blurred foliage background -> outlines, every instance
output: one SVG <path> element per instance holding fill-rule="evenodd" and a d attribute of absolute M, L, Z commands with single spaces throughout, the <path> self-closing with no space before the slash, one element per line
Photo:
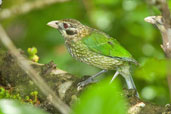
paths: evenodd
<path fill-rule="evenodd" d="M 156 27 L 144 21 L 144 18 L 151 15 L 160 15 L 159 10 L 155 7 L 151 5 L 144 0 L 70 0 L 72 1 L 58 3 L 44 7 L 44 8 L 32 11 L 26 14 L 12 17 L 1 22 L 16 45 L 17 47 L 22 49 L 26 52 L 29 47 L 35 46 L 38 50 L 38 54 L 40 58 L 40 63 L 47 63 L 52 60 L 56 63 L 59 68 L 78 76 L 89 75 L 95 74 L 97 72 L 101 70 L 79 62 L 73 59 L 68 53 L 64 45 L 64 41 L 60 34 L 57 30 L 51 28 L 46 25 L 49 21 L 62 19 L 69 18 L 73 18 L 78 20 L 82 23 L 94 28 L 100 29 L 118 40 L 134 57 L 138 61 L 140 65 L 137 67 L 133 66 L 132 72 L 134 80 L 141 97 L 145 100 L 151 101 L 155 103 L 164 105 L 169 102 L 169 92 L 167 84 L 166 75 L 166 63 L 165 59 L 164 54 L 160 46 L 162 42 L 160 33 Z M 33 0 L 4 0 L 2 8 L 7 8 L 12 7 L 16 5 L 22 4 L 28 1 L 35 1 Z M 115 71 L 111 71 L 103 75 L 112 77 Z M 121 81 L 124 88 L 125 86 L 125 82 L 121 76 L 116 79 Z"/>

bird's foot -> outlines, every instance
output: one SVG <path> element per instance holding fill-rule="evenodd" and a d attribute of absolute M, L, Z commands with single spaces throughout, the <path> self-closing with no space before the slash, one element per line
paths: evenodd
<path fill-rule="evenodd" d="M 78 88 L 77 86 L 77 90 L 79 90 L 83 88 L 85 86 L 91 83 L 94 83 L 100 80 L 97 79 L 95 80 L 96 77 L 103 73 L 107 72 L 107 70 L 103 70 L 90 77 L 84 81 L 81 82 L 77 84 Z"/>
<path fill-rule="evenodd" d="M 87 85 L 91 83 L 96 83 L 98 81 L 96 80 L 95 80 L 91 77 L 89 77 L 89 78 L 83 81 L 78 83 L 77 86 L 77 90 L 80 90 Z"/>

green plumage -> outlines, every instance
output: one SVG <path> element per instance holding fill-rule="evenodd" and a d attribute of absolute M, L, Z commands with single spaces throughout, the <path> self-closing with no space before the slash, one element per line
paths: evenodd
<path fill-rule="evenodd" d="M 90 50 L 102 55 L 116 59 L 119 59 L 125 61 L 130 61 L 135 62 L 135 61 L 132 57 L 132 56 L 126 49 L 121 46 L 117 40 L 113 38 L 108 36 L 105 34 L 101 32 L 95 31 L 91 32 L 88 36 L 85 36 L 82 40 L 83 42 Z"/>

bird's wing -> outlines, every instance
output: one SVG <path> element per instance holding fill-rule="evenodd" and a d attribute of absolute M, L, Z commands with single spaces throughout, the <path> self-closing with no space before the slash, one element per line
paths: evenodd
<path fill-rule="evenodd" d="M 103 55 L 113 58 L 119 59 L 124 61 L 128 61 L 132 62 L 137 63 L 132 57 L 132 56 L 126 49 L 121 46 L 117 40 L 113 38 L 108 36 L 103 33 L 96 31 L 92 31 L 92 33 L 91 34 L 87 36 L 82 39 L 83 42 L 90 50 Z"/>

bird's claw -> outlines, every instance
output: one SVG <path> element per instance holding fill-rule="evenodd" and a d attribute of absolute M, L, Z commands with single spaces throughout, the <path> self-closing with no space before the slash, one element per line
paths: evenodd
<path fill-rule="evenodd" d="M 77 90 L 79 91 L 80 90 L 87 85 L 91 83 L 95 83 L 97 81 L 93 80 L 91 77 L 89 78 L 84 81 L 78 83 L 77 86 Z"/>
<path fill-rule="evenodd" d="M 79 82 L 77 85 L 77 89 L 78 91 L 82 89 L 85 85 L 83 82 Z"/>

